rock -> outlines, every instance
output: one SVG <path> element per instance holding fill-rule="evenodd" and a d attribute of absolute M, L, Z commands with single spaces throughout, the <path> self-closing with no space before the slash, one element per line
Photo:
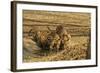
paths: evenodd
<path fill-rule="evenodd" d="M 41 50 L 41 48 L 37 46 L 36 42 L 29 38 L 23 38 L 23 46 L 26 50 L 31 52 Z"/>

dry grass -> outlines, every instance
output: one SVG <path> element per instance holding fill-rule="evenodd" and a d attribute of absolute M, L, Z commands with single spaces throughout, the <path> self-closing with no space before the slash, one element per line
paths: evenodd
<path fill-rule="evenodd" d="M 72 41 L 74 42 L 71 42 L 70 47 L 71 48 L 67 48 L 56 53 L 55 51 L 52 52 L 47 50 L 43 50 L 31 52 L 29 52 L 33 54 L 31 55 L 24 55 L 24 62 L 33 62 L 48 61 L 52 61 L 67 60 L 79 60 L 86 59 L 87 55 L 87 52 L 88 48 L 89 47 L 85 46 L 88 45 L 87 39 L 89 38 L 87 37 L 73 37 L 71 41 Z M 79 40 L 80 38 L 80 41 L 77 41 L 77 38 Z M 87 45 L 83 45 L 85 44 L 86 44 Z"/>

